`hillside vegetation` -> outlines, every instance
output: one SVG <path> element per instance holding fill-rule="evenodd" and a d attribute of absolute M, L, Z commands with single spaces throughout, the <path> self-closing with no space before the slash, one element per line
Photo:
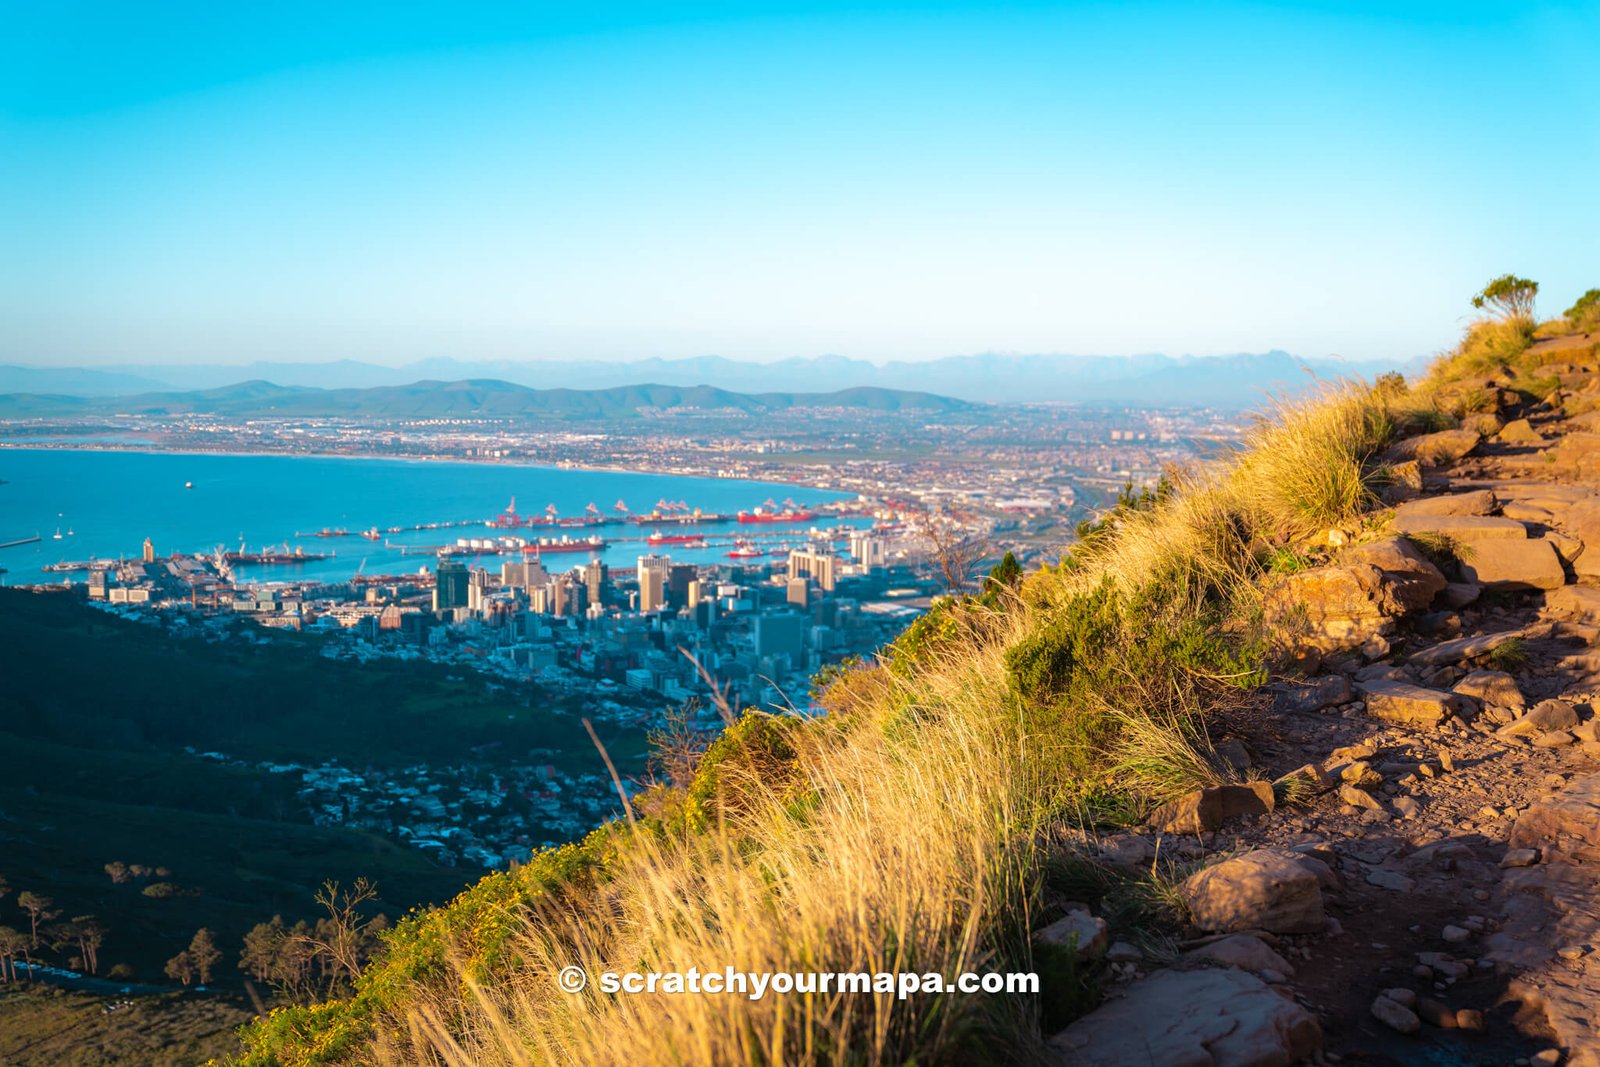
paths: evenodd
<path fill-rule="evenodd" d="M 1334 382 L 1312 399 L 1275 405 L 1259 418 L 1242 450 L 1207 466 L 1173 472 L 1086 527 L 1060 565 L 1022 576 L 1000 569 L 977 597 L 942 601 L 874 661 L 816 679 L 826 716 L 807 720 L 745 713 L 694 761 L 668 738 L 661 780 L 620 820 L 508 873 L 490 875 L 445 907 L 416 912 L 400 923 L 349 999 L 276 1012 L 248 1027 L 241 1064 L 409 1063 L 488 1064 L 993 1063 L 1043 1060 L 1045 1038 L 1096 1003 L 1098 976 L 1071 952 L 1033 946 L 1029 932 L 1063 914 L 1065 900 L 1087 901 L 1159 950 L 1178 925 L 1174 866 L 1160 856 L 1139 876 L 1080 859 L 1066 844 L 1079 829 L 1136 823 L 1161 801 L 1243 774 L 1211 746 L 1209 726 L 1266 714 L 1257 687 L 1286 665 L 1277 653 L 1265 595 L 1275 578 L 1319 563 L 1335 545 L 1375 527 L 1380 492 L 1405 472 L 1384 451 L 1402 436 L 1450 427 L 1494 389 L 1541 397 L 1553 389 L 1530 345 L 1535 335 L 1569 336 L 1591 361 L 1595 347 L 1570 320 L 1536 327 L 1527 309 L 1497 307 L 1420 381 Z M 825 994 L 774 996 L 605 996 L 591 980 L 601 972 L 719 970 L 728 965 L 743 971 L 1039 972 L 1040 996 Z M 583 967 L 592 984 L 578 995 L 561 991 L 555 974 L 568 964 Z"/>

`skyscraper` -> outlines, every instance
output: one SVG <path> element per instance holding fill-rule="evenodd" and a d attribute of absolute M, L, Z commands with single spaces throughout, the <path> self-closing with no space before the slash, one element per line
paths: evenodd
<path fill-rule="evenodd" d="M 458 561 L 447 559 L 440 559 L 436 571 L 436 581 L 433 596 L 433 611 L 440 612 L 466 607 L 469 602 L 469 571 L 466 565 Z"/>
<path fill-rule="evenodd" d="M 666 605 L 666 593 L 672 566 L 670 556 L 651 554 L 638 557 L 639 612 L 646 613 L 662 610 Z"/>

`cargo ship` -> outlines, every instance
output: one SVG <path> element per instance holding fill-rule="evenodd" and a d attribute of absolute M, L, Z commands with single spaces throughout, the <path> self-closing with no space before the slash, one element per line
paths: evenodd
<path fill-rule="evenodd" d="M 781 510 L 770 498 L 764 505 L 751 511 L 739 511 L 736 516 L 739 523 L 784 523 L 806 521 L 816 518 L 814 512 L 800 507 L 791 500 L 786 500 Z"/>
<path fill-rule="evenodd" d="M 564 537 L 559 540 L 546 539 L 526 545 L 522 550 L 524 554 L 537 556 L 545 554 L 586 551 L 591 552 L 598 552 L 603 550 L 608 542 L 597 536 L 584 539 L 569 539 Z"/>
<path fill-rule="evenodd" d="M 738 559 L 744 559 L 759 558 L 765 555 L 765 551 L 746 542 L 736 542 L 736 547 L 727 553 L 727 558 Z"/>
<path fill-rule="evenodd" d="M 651 534 L 646 538 L 646 542 L 651 545 L 694 545 L 703 544 L 705 540 L 705 534 L 666 534 L 657 532 Z"/>

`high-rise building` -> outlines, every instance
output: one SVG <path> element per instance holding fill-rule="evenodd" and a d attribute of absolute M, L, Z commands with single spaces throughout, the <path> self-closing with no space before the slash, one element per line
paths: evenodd
<path fill-rule="evenodd" d="M 608 570 L 604 562 L 594 561 L 579 568 L 585 593 L 588 608 L 603 607 L 606 601 L 606 587 L 608 580 Z"/>
<path fill-rule="evenodd" d="M 789 578 L 786 584 L 786 594 L 788 603 L 804 608 L 809 604 L 809 593 L 810 589 L 808 580 L 804 578 Z"/>
<path fill-rule="evenodd" d="M 673 610 L 679 610 L 690 605 L 690 587 L 697 577 L 697 568 L 690 564 L 673 564 L 669 569 L 666 598 L 668 607 Z"/>
<path fill-rule="evenodd" d="M 652 554 L 639 557 L 637 571 L 639 590 L 638 610 L 643 614 L 662 610 L 666 605 L 666 595 L 672 567 L 671 558 L 665 555 Z"/>
<path fill-rule="evenodd" d="M 804 633 L 809 619 L 797 613 L 766 613 L 756 617 L 753 632 L 753 640 L 756 654 L 762 657 L 781 654 L 786 654 L 797 661 L 802 654 Z"/>
<path fill-rule="evenodd" d="M 489 574 L 486 568 L 471 568 L 469 574 L 467 607 L 472 611 L 479 612 L 483 610 L 489 597 L 492 593 Z"/>
<path fill-rule="evenodd" d="M 823 591 L 832 592 L 836 584 L 837 557 L 830 554 L 798 550 L 790 553 L 787 566 L 789 579 L 813 577 Z"/>
<path fill-rule="evenodd" d="M 850 551 L 853 560 L 871 569 L 885 566 L 887 562 L 887 547 L 882 538 L 868 533 L 855 533 L 850 536 Z"/>
<path fill-rule="evenodd" d="M 143 562 L 148 563 L 154 562 L 155 558 L 155 552 L 152 539 L 148 537 L 143 541 Z"/>
<path fill-rule="evenodd" d="M 440 559 L 436 571 L 436 580 L 433 595 L 433 611 L 438 612 L 467 607 L 469 602 L 469 570 L 465 564 L 454 560 Z"/>

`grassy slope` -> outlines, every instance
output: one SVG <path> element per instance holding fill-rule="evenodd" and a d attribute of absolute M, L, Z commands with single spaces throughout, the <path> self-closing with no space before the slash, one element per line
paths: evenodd
<path fill-rule="evenodd" d="M 808 723 L 747 716 L 710 749 L 688 787 L 664 789 L 642 804 L 638 826 L 612 824 L 511 874 L 489 877 L 449 905 L 403 924 L 350 1000 L 272 1016 L 253 1028 L 244 1063 L 516 1063 L 981 1062 L 1038 1058 L 1044 1035 L 1093 1003 L 1094 991 L 1068 960 L 1031 950 L 1026 932 L 1051 918 L 1064 893 L 1161 931 L 1163 873 L 1136 884 L 1060 860 L 1039 843 L 1051 826 L 1132 821 L 1159 800 L 1222 775 L 1199 725 L 1215 711 L 1246 704 L 1268 658 L 1262 595 L 1278 573 L 1318 562 L 1329 525 L 1362 536 L 1387 469 L 1378 456 L 1398 435 L 1439 428 L 1472 406 L 1472 376 L 1495 372 L 1535 396 L 1548 387 L 1538 368 L 1519 366 L 1531 330 L 1521 325 L 1472 332 L 1460 353 L 1420 385 L 1338 386 L 1314 403 L 1269 412 L 1239 455 L 1178 478 L 1168 491 L 1126 503 L 1086 535 L 1067 562 L 979 600 L 946 605 L 915 623 L 884 660 L 833 678 L 823 699 L 834 714 Z M 555 989 L 553 972 L 568 962 L 597 971 L 736 967 L 757 970 L 1040 970 L 1047 984 L 1039 998 L 770 997 L 758 1003 L 735 998 L 570 996 Z"/>
<path fill-rule="evenodd" d="M 236 1042 L 233 1033 L 251 1014 L 242 1002 L 233 998 L 181 994 L 137 999 L 117 1010 L 106 1012 L 104 998 L 43 987 L 0 989 L 0 1062 L 12 1067 L 188 1067 L 209 1057 L 225 1054 Z"/>
<path fill-rule="evenodd" d="M 328 756 L 358 766 L 526 757 L 529 748 L 561 747 L 572 769 L 593 770 L 598 763 L 576 717 L 541 715 L 535 693 L 496 693 L 431 665 L 383 663 L 362 668 L 322 658 L 316 641 L 292 639 L 261 647 L 174 640 L 160 630 L 107 616 L 68 596 L 0 589 L 0 648 L 5 652 L 5 714 L 0 717 L 0 871 L 13 893 L 0 899 L 0 925 L 27 926 L 14 892 L 29 889 L 52 896 L 65 916 L 94 914 L 111 930 L 101 951 L 102 973 L 118 963 L 130 965 L 140 981 L 166 982 L 161 967 L 201 925 L 215 930 L 225 953 L 220 983 L 238 988 L 234 959 L 243 931 L 273 914 L 314 919 L 313 893 L 325 879 L 373 878 L 389 915 L 449 898 L 480 871 L 441 868 L 418 853 L 372 833 L 309 826 L 294 793 L 298 778 L 206 762 L 177 750 L 182 745 L 220 749 L 241 757 L 319 761 Z M 102 866 L 111 860 L 166 867 L 186 894 L 165 900 L 145 897 L 140 883 L 113 885 Z M 637 765 L 643 742 L 636 732 L 602 734 L 627 765 Z M 501 742 L 481 758 L 472 747 Z M 13 1004 L 7 1030 L 22 1016 Z"/>

